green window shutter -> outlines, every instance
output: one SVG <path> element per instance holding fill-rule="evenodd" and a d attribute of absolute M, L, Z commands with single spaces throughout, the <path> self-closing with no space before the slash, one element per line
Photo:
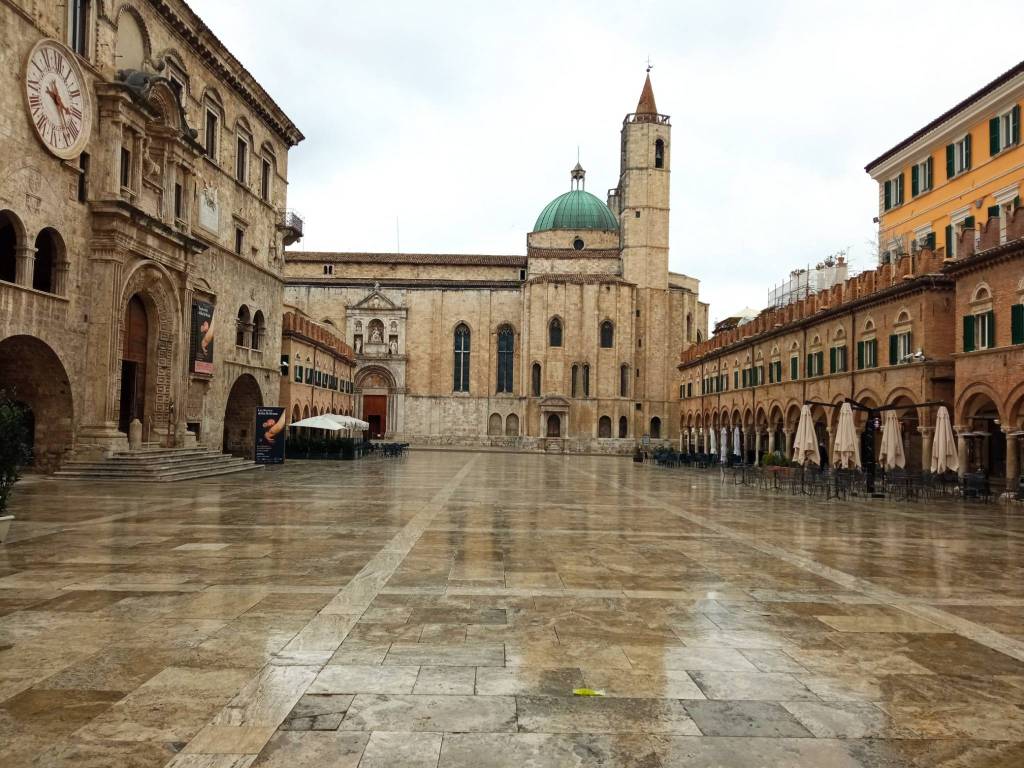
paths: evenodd
<path fill-rule="evenodd" d="M 933 158 L 929 157 L 926 162 L 927 174 L 926 172 L 927 179 L 925 180 L 924 189 L 928 190 L 932 188 L 934 176 L 933 175 Z"/>
<path fill-rule="evenodd" d="M 946 257 L 948 258 L 952 257 L 954 249 L 953 232 L 952 224 L 945 227 L 945 245 Z"/>
<path fill-rule="evenodd" d="M 975 217 L 972 215 L 966 217 L 964 221 L 964 228 L 975 228 Z"/>
<path fill-rule="evenodd" d="M 747 371 L 743 369 L 742 374 L 742 387 L 747 387 Z"/>
<path fill-rule="evenodd" d="M 805 369 L 805 374 L 808 378 L 813 376 L 813 354 L 807 354 L 807 357 Z"/>
<path fill-rule="evenodd" d="M 864 341 L 858 341 L 856 355 L 857 353 L 857 369 L 864 369 Z"/>
<path fill-rule="evenodd" d="M 972 352 L 975 348 L 975 319 L 973 315 L 966 315 L 963 319 L 963 348 L 964 352 Z"/>
<path fill-rule="evenodd" d="M 799 365 L 798 357 L 794 356 L 791 357 L 790 372 L 790 376 L 791 380 L 798 380 L 799 373 L 798 369 Z"/>
<path fill-rule="evenodd" d="M 988 206 L 987 213 L 989 219 L 994 218 L 999 218 L 1000 214 L 1000 206 L 998 205 Z"/>
<path fill-rule="evenodd" d="M 971 168 L 972 150 L 972 137 L 969 133 L 964 139 L 964 166 L 965 170 L 969 170 Z"/>
<path fill-rule="evenodd" d="M 935 250 L 936 246 L 936 237 L 934 231 L 927 234 L 926 240 L 925 247 L 933 251 Z"/>
<path fill-rule="evenodd" d="M 889 210 L 892 206 L 892 201 L 891 182 L 887 180 L 884 183 L 884 209 Z"/>
<path fill-rule="evenodd" d="M 816 364 L 819 375 L 823 374 L 824 368 L 824 363 L 823 365 L 824 357 L 824 352 L 818 352 L 816 356 L 817 358 L 817 362 Z"/>
<path fill-rule="evenodd" d="M 837 353 L 837 349 L 833 346 L 829 351 L 829 357 L 830 363 L 829 370 L 831 374 L 836 373 Z"/>
<path fill-rule="evenodd" d="M 770 364 L 768 368 L 769 383 L 774 383 L 774 364 Z"/>
<path fill-rule="evenodd" d="M 739 387 L 739 373 L 738 371 L 734 371 L 734 389 Z"/>
<path fill-rule="evenodd" d="M 987 329 L 988 333 L 987 344 L 988 348 L 992 348 L 996 346 L 996 329 L 997 327 L 995 323 L 994 311 L 991 310 L 987 313 L 988 317 L 988 325 Z"/>
<path fill-rule="evenodd" d="M 1000 150 L 1000 120 L 998 116 L 990 119 L 989 124 L 990 156 L 996 155 Z"/>
<path fill-rule="evenodd" d="M 955 148 L 953 144 L 946 145 L 946 175 L 947 179 L 953 178 L 955 174 Z"/>
<path fill-rule="evenodd" d="M 871 341 L 873 364 L 872 362 L 872 367 L 877 367 L 878 363 L 878 343 L 877 339 Z"/>
<path fill-rule="evenodd" d="M 1012 117 L 1013 123 L 1012 130 L 1011 143 L 1015 144 L 1019 143 L 1020 137 L 1020 105 L 1015 105 L 1012 110 Z"/>
<path fill-rule="evenodd" d="M 919 179 L 918 166 L 914 165 L 911 169 L 911 178 L 912 196 L 917 196 L 920 190 L 919 185 Z"/>
<path fill-rule="evenodd" d="M 897 197 L 896 201 L 897 205 L 903 204 L 904 200 L 904 190 L 905 186 L 904 179 L 904 175 L 905 174 L 901 173 L 898 178 L 897 191 Z"/>
<path fill-rule="evenodd" d="M 1011 344 L 1020 344 L 1024 343 L 1024 304 L 1016 304 L 1011 307 Z"/>
<path fill-rule="evenodd" d="M 896 365 L 898 362 L 898 338 L 896 334 L 891 334 L 889 338 L 890 345 L 889 356 L 889 365 Z"/>

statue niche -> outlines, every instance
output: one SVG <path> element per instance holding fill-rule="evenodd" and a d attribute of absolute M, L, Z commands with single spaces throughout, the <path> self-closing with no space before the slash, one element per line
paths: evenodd
<path fill-rule="evenodd" d="M 377 319 L 373 319 L 368 325 L 368 344 L 373 345 L 384 345 L 384 327 L 383 322 Z"/>

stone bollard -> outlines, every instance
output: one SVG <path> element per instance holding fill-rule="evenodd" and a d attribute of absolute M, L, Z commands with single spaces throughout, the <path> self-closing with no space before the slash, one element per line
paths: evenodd
<path fill-rule="evenodd" d="M 142 444 L 142 425 L 139 419 L 136 418 L 131 421 L 129 427 L 129 450 L 138 450 Z"/>

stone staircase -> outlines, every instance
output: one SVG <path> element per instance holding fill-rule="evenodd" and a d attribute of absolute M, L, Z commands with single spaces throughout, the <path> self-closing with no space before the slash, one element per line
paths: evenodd
<path fill-rule="evenodd" d="M 67 461 L 52 477 L 58 479 L 152 482 L 165 482 L 195 479 L 261 469 L 262 465 L 208 448 L 173 448 L 145 447 L 138 450 L 126 452 L 118 452 L 105 459 Z"/>

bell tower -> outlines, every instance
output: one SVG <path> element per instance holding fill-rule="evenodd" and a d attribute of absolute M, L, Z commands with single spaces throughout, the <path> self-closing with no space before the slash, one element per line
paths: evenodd
<path fill-rule="evenodd" d="M 619 212 L 624 278 L 641 288 L 668 289 L 669 203 L 671 132 L 669 116 L 658 113 L 648 68 L 648 72 L 636 110 L 624 118 L 621 134 L 620 176 L 618 188 Z"/>

